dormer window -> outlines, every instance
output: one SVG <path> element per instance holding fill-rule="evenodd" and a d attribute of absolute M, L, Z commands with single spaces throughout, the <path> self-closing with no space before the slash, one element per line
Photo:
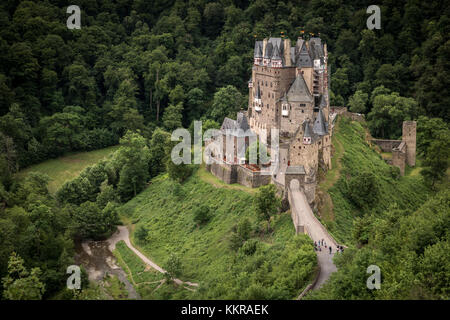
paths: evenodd
<path fill-rule="evenodd" d="M 307 144 L 307 145 L 311 144 L 311 137 L 303 137 L 303 144 Z"/>

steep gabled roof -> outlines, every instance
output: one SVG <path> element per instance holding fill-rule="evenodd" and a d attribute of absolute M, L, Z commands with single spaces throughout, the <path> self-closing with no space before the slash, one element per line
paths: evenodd
<path fill-rule="evenodd" d="M 263 44 L 262 41 L 255 41 L 254 56 L 256 58 L 261 58 L 263 57 L 262 48 Z"/>
<path fill-rule="evenodd" d="M 270 59 L 272 56 L 273 46 L 271 42 L 268 42 L 266 45 L 264 56 L 265 59 Z"/>
<path fill-rule="evenodd" d="M 250 128 L 246 115 L 242 112 L 238 112 L 237 116 L 237 120 L 234 120 L 227 117 L 225 117 L 220 130 L 224 133 L 231 135 L 240 137 L 247 136 L 252 136 L 256 135 L 252 132 L 247 130 L 251 129 Z"/>
<path fill-rule="evenodd" d="M 314 123 L 313 130 L 314 133 L 320 136 L 326 135 L 327 133 L 326 121 L 325 121 L 322 109 L 319 109 L 319 112 Z"/>
<path fill-rule="evenodd" d="M 236 121 L 227 117 L 225 117 L 221 127 L 221 130 L 234 130 L 236 127 Z"/>
<path fill-rule="evenodd" d="M 304 132 L 303 137 L 308 137 L 312 138 L 313 136 L 313 131 L 310 124 L 309 120 L 307 120 L 303 122 Z"/>
<path fill-rule="evenodd" d="M 269 38 L 268 41 L 268 43 L 271 43 L 273 47 L 277 46 L 279 50 L 280 53 L 283 53 L 284 51 L 283 42 L 281 38 Z"/>
<path fill-rule="evenodd" d="M 313 98 L 301 73 L 299 73 L 297 77 L 289 89 L 287 95 L 288 100 L 292 102 L 313 102 Z"/>
<path fill-rule="evenodd" d="M 301 43 L 301 47 L 299 47 L 298 52 L 296 58 L 296 66 L 301 68 L 302 67 L 312 67 L 313 65 L 311 57 L 306 46 L 306 44 L 307 43 L 303 42 Z"/>
<path fill-rule="evenodd" d="M 280 60 L 282 59 L 280 53 L 280 52 L 277 45 L 275 45 L 273 51 L 272 59 L 275 60 Z"/>
<path fill-rule="evenodd" d="M 327 103 L 325 97 L 325 95 L 321 95 L 319 106 L 321 108 L 325 108 L 327 107 Z"/>
<path fill-rule="evenodd" d="M 239 112 L 237 115 L 237 129 L 243 129 L 241 130 L 246 131 L 251 128 L 250 127 L 248 123 L 247 118 L 243 112 Z"/>

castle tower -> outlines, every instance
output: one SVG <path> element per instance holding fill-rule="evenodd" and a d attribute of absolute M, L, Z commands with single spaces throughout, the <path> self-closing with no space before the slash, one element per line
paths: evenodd
<path fill-rule="evenodd" d="M 403 123 L 402 134 L 402 139 L 406 144 L 407 149 L 406 152 L 406 163 L 410 166 L 415 166 L 416 158 L 416 121 L 404 121 Z"/>

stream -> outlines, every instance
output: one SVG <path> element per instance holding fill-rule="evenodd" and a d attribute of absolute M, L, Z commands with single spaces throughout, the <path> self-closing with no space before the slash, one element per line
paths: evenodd
<path fill-rule="evenodd" d="M 100 284 L 107 276 L 111 274 L 117 277 L 121 283 L 123 283 L 128 293 L 128 299 L 141 299 L 140 296 L 127 278 L 127 274 L 121 267 L 117 265 L 117 259 L 110 250 L 112 239 L 114 239 L 114 235 L 109 239 L 102 241 L 86 241 L 75 243 L 75 263 L 78 265 L 83 265 L 88 274 L 89 280 L 94 281 Z"/>

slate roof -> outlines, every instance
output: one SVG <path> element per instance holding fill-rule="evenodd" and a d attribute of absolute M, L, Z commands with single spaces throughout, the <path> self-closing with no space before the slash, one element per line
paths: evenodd
<path fill-rule="evenodd" d="M 292 102 L 313 102 L 313 98 L 301 73 L 299 73 L 297 77 L 292 84 L 288 91 L 287 96 L 288 100 Z"/>
<path fill-rule="evenodd" d="M 239 112 L 237 115 L 237 128 L 241 129 L 245 131 L 249 129 L 250 129 L 250 127 L 248 123 L 247 118 L 243 112 Z"/>
<path fill-rule="evenodd" d="M 275 60 L 280 60 L 282 59 L 280 53 L 280 52 L 277 45 L 276 44 L 273 50 L 273 52 L 272 59 Z"/>
<path fill-rule="evenodd" d="M 252 132 L 250 133 L 246 131 L 250 129 L 246 115 L 242 112 L 238 112 L 237 116 L 237 120 L 234 120 L 227 117 L 225 117 L 220 130 L 224 133 L 226 133 L 235 136 L 251 136 L 256 135 Z M 238 130 L 241 129 L 242 131 Z"/>
<path fill-rule="evenodd" d="M 326 100 L 324 95 L 321 95 L 319 106 L 321 108 L 326 108 L 327 104 Z"/>
<path fill-rule="evenodd" d="M 273 46 L 271 42 L 268 42 L 266 45 L 265 49 L 264 58 L 266 59 L 270 59 L 272 56 Z"/>
<path fill-rule="evenodd" d="M 323 136 L 327 134 L 327 128 L 322 109 L 319 109 L 319 112 L 314 122 L 313 131 L 314 133 L 320 136 Z"/>
<path fill-rule="evenodd" d="M 306 46 L 306 43 L 302 40 L 301 46 L 299 48 L 296 57 L 296 66 L 301 68 L 302 67 L 312 67 L 313 65 L 311 57 Z"/>
<path fill-rule="evenodd" d="M 263 44 L 263 42 L 261 41 L 255 41 L 254 56 L 256 58 L 262 58 L 263 56 L 262 50 Z"/>
<path fill-rule="evenodd" d="M 313 130 L 311 128 L 309 120 L 306 120 L 303 124 L 304 128 L 304 132 L 303 137 L 308 137 L 313 138 Z"/>

